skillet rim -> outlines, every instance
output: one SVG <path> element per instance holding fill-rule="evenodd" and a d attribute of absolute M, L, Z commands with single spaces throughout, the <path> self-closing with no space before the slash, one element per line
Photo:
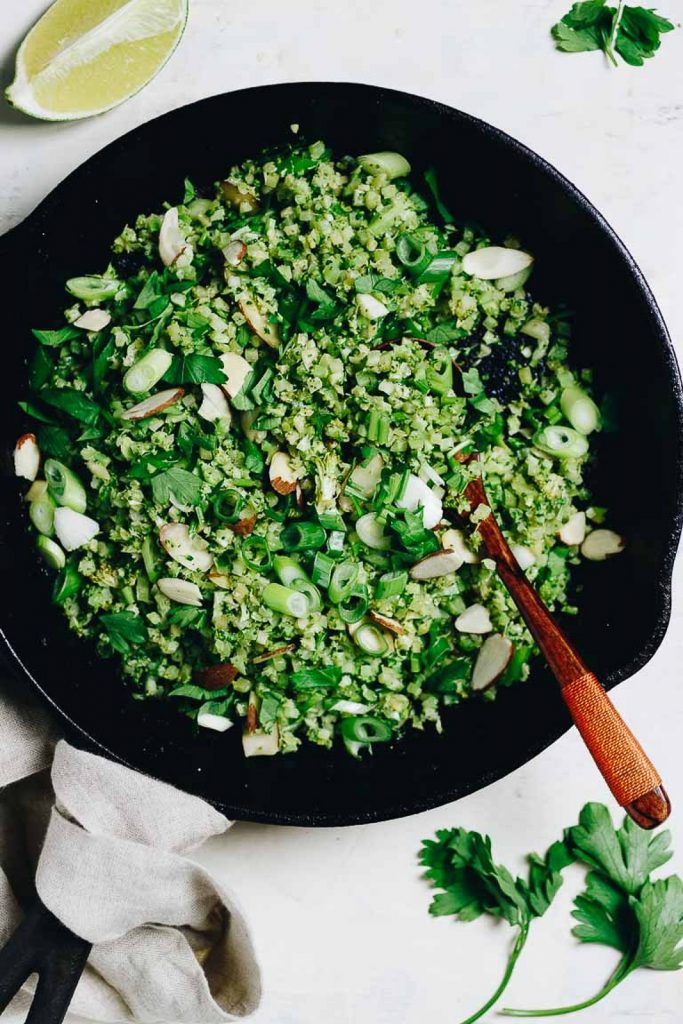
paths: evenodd
<path fill-rule="evenodd" d="M 24 220 L 0 237 L 0 257 L 5 256 L 59 200 L 62 189 L 87 171 L 94 161 L 103 159 L 105 154 L 125 147 L 133 136 L 144 134 L 161 121 L 171 122 L 178 113 L 226 97 L 237 98 L 276 92 L 307 90 L 353 90 L 367 93 L 369 101 L 380 103 L 387 99 L 399 101 L 416 109 L 429 109 L 449 121 L 455 117 L 485 136 L 491 137 L 549 178 L 576 203 L 611 244 L 614 255 L 626 268 L 646 305 L 659 341 L 674 401 L 677 421 L 677 456 L 675 464 L 675 503 L 670 532 L 655 576 L 657 601 L 655 624 L 650 638 L 630 661 L 605 675 L 601 682 L 608 691 L 643 668 L 658 650 L 665 636 L 671 617 L 673 568 L 683 525 L 683 381 L 670 334 L 651 288 L 630 251 L 606 219 L 584 194 L 552 164 L 525 144 L 485 120 L 446 104 L 408 92 L 365 83 L 341 81 L 302 81 L 261 85 L 214 94 L 174 108 L 131 129 L 91 155 L 58 183 Z M 233 819 L 293 826 L 344 826 L 389 820 L 434 808 L 483 789 L 526 764 L 549 747 L 571 727 L 568 715 L 566 722 L 551 728 L 536 742 L 527 745 L 508 766 L 491 770 L 454 797 L 453 788 L 445 788 L 405 804 L 398 801 L 381 809 L 363 810 L 350 814 L 289 811 L 265 812 L 222 801 L 209 801 Z M 137 771 L 141 769 L 94 737 L 62 708 L 31 673 L 14 648 L 4 629 L 0 625 L 0 641 L 16 667 L 68 728 L 100 753 Z"/>

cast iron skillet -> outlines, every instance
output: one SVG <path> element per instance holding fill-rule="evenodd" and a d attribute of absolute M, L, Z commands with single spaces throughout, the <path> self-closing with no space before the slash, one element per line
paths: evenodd
<path fill-rule="evenodd" d="M 158 210 L 164 200 L 179 201 L 184 176 L 198 183 L 211 183 L 243 158 L 291 139 L 290 124 L 299 123 L 307 140 L 322 138 L 339 154 L 395 149 L 407 155 L 418 177 L 427 166 L 437 166 L 445 200 L 457 216 L 484 224 L 497 239 L 514 232 L 538 257 L 532 283 L 536 297 L 554 306 L 565 301 L 575 312 L 575 360 L 594 369 L 598 390 L 612 394 L 621 431 L 600 438 L 600 467 L 593 484 L 597 502 L 611 507 L 610 522 L 630 540 L 626 554 L 610 563 L 583 566 L 581 615 L 565 624 L 572 639 L 609 689 L 644 665 L 661 643 L 670 615 L 670 577 L 682 520 L 683 402 L 679 374 L 669 336 L 651 292 L 627 250 L 586 198 L 551 166 L 510 137 L 471 116 L 415 96 L 365 85 L 307 83 L 257 88 L 214 97 L 164 115 L 112 143 L 66 179 L 21 226 L 0 240 L 0 279 L 3 284 L 3 401 L 0 406 L 0 438 L 8 463 L 0 484 L 0 632 L 15 669 L 57 712 L 68 735 L 81 744 L 209 800 L 232 818 L 293 825 L 345 825 L 402 816 L 453 800 L 493 782 L 539 753 L 566 730 L 570 720 L 548 671 L 536 664 L 529 682 L 501 693 L 494 703 L 475 701 L 445 713 L 443 736 L 431 730 L 410 734 L 394 749 L 381 749 L 361 762 L 307 745 L 296 756 L 243 760 L 238 728 L 224 735 L 193 736 L 188 722 L 156 705 L 129 700 L 114 663 L 101 661 L 68 631 L 60 612 L 50 605 L 51 579 L 39 566 L 17 485 L 9 472 L 9 453 L 26 424 L 15 403 L 25 390 L 27 363 L 33 349 L 29 328 L 54 326 L 65 303 L 64 279 L 105 267 L 112 238 L 141 211 Z M 0 1010 L 27 974 L 39 969 L 41 977 L 30 1021 L 61 1021 L 87 955 L 88 945 L 68 932 L 37 902 L 0 958 Z"/>
<path fill-rule="evenodd" d="M 418 181 L 425 166 L 437 166 L 445 200 L 456 215 L 485 225 L 495 238 L 513 231 L 537 257 L 532 284 L 536 296 L 554 307 L 563 302 L 575 311 L 575 360 L 594 369 L 598 389 L 614 396 L 620 431 L 600 436 L 599 469 L 593 482 L 597 503 L 610 506 L 610 523 L 630 540 L 627 553 L 609 563 L 583 566 L 581 614 L 565 623 L 571 639 L 609 688 L 644 665 L 660 644 L 670 613 L 670 576 L 682 519 L 683 405 L 679 373 L 667 331 L 653 297 L 629 253 L 590 203 L 559 173 L 521 144 L 481 121 L 431 101 L 376 87 L 329 82 L 260 87 L 210 98 L 161 116 L 108 146 L 62 182 L 25 222 L 0 240 L 0 280 L 3 284 L 3 401 L 0 408 L 0 437 L 7 454 L 27 424 L 16 403 L 25 392 L 26 364 L 34 349 L 29 328 L 54 326 L 67 300 L 62 284 L 67 277 L 105 268 L 112 238 L 139 213 L 182 198 L 184 176 L 207 185 L 245 157 L 292 138 L 289 126 L 296 121 L 309 141 L 322 138 L 339 154 L 395 149 L 407 154 Z M 564 732 L 570 722 L 553 681 L 541 665 L 534 666 L 531 681 L 501 693 L 494 703 L 476 700 L 445 713 L 443 736 L 429 728 L 358 762 L 339 751 L 328 752 L 306 744 L 296 756 L 244 760 L 238 730 L 194 737 L 190 723 L 162 705 L 130 700 L 113 661 L 103 661 L 67 630 L 62 614 L 50 604 L 51 577 L 39 566 L 16 481 L 3 473 L 0 496 L 0 631 L 19 673 L 52 704 L 75 741 L 206 798 L 232 818 L 296 825 L 339 825 L 388 819 L 439 805 L 491 783 L 536 755 Z"/>

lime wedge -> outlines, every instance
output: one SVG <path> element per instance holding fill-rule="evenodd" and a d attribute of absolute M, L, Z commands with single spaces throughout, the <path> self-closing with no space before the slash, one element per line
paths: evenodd
<path fill-rule="evenodd" d="M 54 121 L 73 120 L 101 113 L 126 100 L 150 81 L 164 65 L 175 49 L 183 33 L 187 18 L 188 0 L 56 0 L 25 38 L 18 51 L 14 80 L 6 92 L 7 99 L 16 108 L 33 117 Z"/>

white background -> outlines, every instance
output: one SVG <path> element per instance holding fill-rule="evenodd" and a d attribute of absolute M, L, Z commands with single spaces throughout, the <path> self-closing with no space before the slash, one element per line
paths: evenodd
<path fill-rule="evenodd" d="M 554 52 L 547 30 L 569 5 L 568 0 L 391 0 L 382 4 L 364 0 L 252 0 L 248 3 L 191 0 L 190 22 L 180 49 L 153 83 L 124 106 L 96 120 L 59 126 L 31 123 L 0 105 L 0 233 L 20 221 L 62 177 L 109 141 L 159 113 L 207 95 L 255 84 L 301 80 L 350 80 L 387 85 L 435 98 L 484 118 L 517 137 L 555 164 L 590 197 L 632 250 L 654 290 L 674 338 L 683 346 L 683 204 L 681 197 L 683 142 L 683 31 L 668 36 L 659 55 L 644 69 L 609 70 L 598 54 L 567 56 Z M 506 779 L 458 803 L 407 819 L 351 829 L 307 830 L 241 825 L 200 852 L 200 860 L 232 885 L 250 917 L 264 967 L 267 999 L 258 1024 L 454 1024 L 481 1003 L 498 981 L 511 936 L 508 926 L 429 919 L 426 912 L 429 894 L 415 863 L 420 840 L 438 828 L 457 824 L 493 834 L 498 859 L 521 871 L 523 853 L 547 848 L 589 799 L 606 799 L 603 784 L 573 731 L 535 760 Z M 653 755 L 679 806 L 671 824 L 683 852 L 681 745 L 683 714 L 680 686 L 683 640 L 679 567 L 671 627 L 661 650 L 646 668 L 615 691 L 615 701 Z M 505 1001 L 506 1005 L 562 1005 L 592 994 L 609 974 L 615 958 L 609 951 L 579 946 L 570 936 L 570 898 L 581 878 L 577 868 L 547 917 L 533 926 L 530 942 Z M 672 1024 L 683 1020 L 682 975 L 640 971 L 597 1008 L 564 1020 Z M 1 6 L 0 59 L 7 83 L 14 47 L 46 6 L 46 0 L 26 0 Z M 660 0 L 661 13 L 677 13 L 677 0 Z M 192 145 L 191 139 L 169 140 L 169 145 Z"/>

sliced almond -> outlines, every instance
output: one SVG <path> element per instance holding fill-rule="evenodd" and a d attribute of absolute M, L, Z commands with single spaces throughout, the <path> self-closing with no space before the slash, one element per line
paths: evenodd
<path fill-rule="evenodd" d="M 396 619 L 383 615 L 371 609 L 368 614 L 373 621 L 384 629 L 396 635 L 405 635 L 407 631 Z"/>
<path fill-rule="evenodd" d="M 172 577 L 158 579 L 157 584 L 159 591 L 170 600 L 174 602 L 195 607 L 201 607 L 202 603 L 202 597 L 200 589 L 195 583 L 185 580 Z"/>
<path fill-rule="evenodd" d="M 453 551 L 440 551 L 428 555 L 413 566 L 410 570 L 410 575 L 413 579 L 421 581 L 448 575 L 457 571 L 463 563 L 460 555 Z"/>
<path fill-rule="evenodd" d="M 221 589 L 229 590 L 232 589 L 232 585 L 229 576 L 223 573 L 217 572 L 208 572 L 208 578 L 213 584 Z"/>
<path fill-rule="evenodd" d="M 235 534 L 242 537 L 250 535 L 254 530 L 256 522 L 256 514 L 247 514 L 249 515 L 244 515 L 235 523 L 230 527 Z"/>
<path fill-rule="evenodd" d="M 462 563 L 475 564 L 479 561 L 477 554 L 470 549 L 467 545 L 463 531 L 453 528 L 448 528 L 441 535 L 441 544 L 444 549 L 451 551 L 460 556 Z"/>
<path fill-rule="evenodd" d="M 432 529 L 440 523 L 443 513 L 442 501 L 426 483 L 414 474 L 410 474 L 405 487 L 403 495 L 394 503 L 400 508 L 415 512 L 420 506 L 423 511 L 423 524 L 426 529 Z"/>
<path fill-rule="evenodd" d="M 455 626 L 460 632 L 476 634 L 485 634 L 491 632 L 492 626 L 488 610 L 481 604 L 475 603 L 464 610 L 455 620 Z"/>
<path fill-rule="evenodd" d="M 381 318 L 389 314 L 389 308 L 383 303 L 370 294 L 366 293 L 357 294 L 356 300 L 359 308 L 366 318 L 373 320 Z"/>
<path fill-rule="evenodd" d="M 273 650 L 264 652 L 250 659 L 253 664 L 259 664 L 291 652 L 296 648 L 296 643 L 290 643 L 274 649 Z"/>
<path fill-rule="evenodd" d="M 208 666 L 197 673 L 196 677 L 199 685 L 208 690 L 215 690 L 224 689 L 231 685 L 239 673 L 237 668 L 229 662 Z"/>
<path fill-rule="evenodd" d="M 494 684 L 506 670 L 514 652 L 514 646 L 508 638 L 500 634 L 494 634 L 485 640 L 479 651 L 471 679 L 471 690 L 476 691 L 484 691 Z"/>
<path fill-rule="evenodd" d="M 201 728 L 207 728 L 221 733 L 227 731 L 234 723 L 227 717 L 207 712 L 200 712 L 197 716 L 197 725 Z"/>
<path fill-rule="evenodd" d="M 164 265 L 168 267 L 174 265 L 183 255 L 183 263 L 191 262 L 193 250 L 182 234 L 180 227 L 177 207 L 171 207 L 164 215 L 160 229 L 158 242 L 159 254 Z"/>
<path fill-rule="evenodd" d="M 565 544 L 572 546 L 581 545 L 586 537 L 586 515 L 584 511 L 578 511 L 572 515 L 568 521 L 562 526 L 558 532 L 558 538 Z"/>
<path fill-rule="evenodd" d="M 490 246 L 471 251 L 463 257 L 463 271 L 467 274 L 485 280 L 492 280 L 511 276 L 528 268 L 533 262 L 533 257 L 529 254 L 517 249 L 495 246 Z"/>
<path fill-rule="evenodd" d="M 274 725 L 272 731 L 268 733 L 258 730 L 252 732 L 244 731 L 242 739 L 244 753 L 245 757 L 264 756 L 270 756 L 278 754 L 279 750 L 279 731 L 277 725 Z"/>
<path fill-rule="evenodd" d="M 160 413 L 174 404 L 184 396 L 185 392 L 183 388 L 173 388 L 158 392 L 132 407 L 128 408 L 121 416 L 122 419 L 136 421 L 144 419 Z"/>
<path fill-rule="evenodd" d="M 87 331 L 97 332 L 103 330 L 111 321 L 111 315 L 105 310 L 98 308 L 94 308 L 86 311 L 74 322 L 74 326 Z"/>
<path fill-rule="evenodd" d="M 329 710 L 354 716 L 367 714 L 370 710 L 370 706 L 359 702 L 345 699 L 339 699 Z"/>
<path fill-rule="evenodd" d="M 281 495 L 286 495 L 295 491 L 297 484 L 297 476 L 291 464 L 288 454 L 279 450 L 273 456 L 269 468 L 269 478 L 271 485 L 276 492 Z"/>
<path fill-rule="evenodd" d="M 240 264 L 247 252 L 247 246 L 241 241 L 233 238 L 222 250 L 226 263 L 232 267 L 236 267 Z"/>
<path fill-rule="evenodd" d="M 208 572 L 213 563 L 213 558 L 207 549 L 207 543 L 199 537 L 191 535 L 187 525 L 180 523 L 170 523 L 161 527 L 159 534 L 160 541 L 167 553 L 172 559 L 190 570 L 196 570 L 202 572 Z"/>
<path fill-rule="evenodd" d="M 216 384 L 208 383 L 203 383 L 201 387 L 203 398 L 197 412 L 200 417 L 209 422 L 220 422 L 229 427 L 232 418 L 229 404 L 222 388 Z"/>
<path fill-rule="evenodd" d="M 522 545 L 513 545 L 511 548 L 512 553 L 522 571 L 524 572 L 533 565 L 535 564 L 536 558 L 533 552 L 528 548 Z"/>
<path fill-rule="evenodd" d="M 253 691 L 251 691 L 248 699 L 246 723 L 246 731 L 249 733 L 253 733 L 257 730 L 258 724 L 258 699 Z"/>
<path fill-rule="evenodd" d="M 251 372 L 252 368 L 248 361 L 242 356 L 237 353 L 225 353 L 220 356 L 223 372 L 226 376 L 226 380 L 221 386 L 230 398 L 235 398 L 242 388 L 246 379 Z"/>
<path fill-rule="evenodd" d="M 259 203 L 254 193 L 249 190 L 245 187 L 241 187 L 227 180 L 221 182 L 220 187 L 225 200 L 243 212 L 247 213 L 256 212 L 259 208 Z"/>
<path fill-rule="evenodd" d="M 40 467 L 41 456 L 37 441 L 36 435 L 32 433 L 26 433 L 19 437 L 14 448 L 13 456 L 15 476 L 31 481 L 35 481 Z"/>
<path fill-rule="evenodd" d="M 280 334 L 277 324 L 270 323 L 263 315 L 253 302 L 249 300 L 241 300 L 239 304 L 240 309 L 250 327 L 255 334 L 268 345 L 274 348 L 278 348 L 280 344 Z"/>
<path fill-rule="evenodd" d="M 581 553 L 586 559 L 594 561 L 602 561 L 621 553 L 625 547 L 625 541 L 619 534 L 607 529 L 599 529 L 588 533 L 581 547 Z"/>
<path fill-rule="evenodd" d="M 81 547 L 97 536 L 100 531 L 99 523 L 91 518 L 68 507 L 58 507 L 54 513 L 54 529 L 60 543 L 66 551 L 71 552 Z"/>

